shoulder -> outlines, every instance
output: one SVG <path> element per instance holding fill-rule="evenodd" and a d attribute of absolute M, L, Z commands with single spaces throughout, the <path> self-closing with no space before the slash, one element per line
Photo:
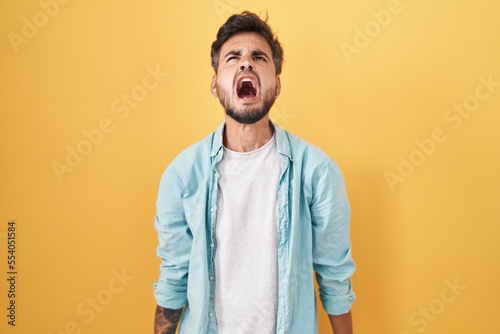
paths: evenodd
<path fill-rule="evenodd" d="M 204 138 L 192 144 L 179 153 L 172 162 L 171 165 L 183 164 L 186 162 L 195 162 L 201 159 L 209 159 L 211 151 L 213 139 L 215 133 L 211 133 Z"/>
<path fill-rule="evenodd" d="M 301 174 L 303 180 L 308 180 L 314 184 L 316 184 L 321 178 L 330 177 L 334 179 L 342 178 L 342 173 L 338 165 L 331 156 L 330 156 L 320 147 L 307 141 L 296 135 L 286 131 L 283 131 L 290 148 L 290 158 L 295 172 Z"/>
<path fill-rule="evenodd" d="M 336 164 L 331 157 L 320 147 L 305 140 L 299 136 L 291 133 L 287 131 L 283 131 L 289 143 L 291 158 L 294 163 L 323 166 L 332 163 Z"/>
<path fill-rule="evenodd" d="M 207 170 L 207 166 L 210 166 L 211 160 L 211 155 L 213 139 L 215 135 L 215 131 L 204 138 L 186 148 L 177 155 L 167 167 L 163 176 L 174 175 L 184 183 L 188 179 L 190 179 L 197 174 L 203 173 Z"/>

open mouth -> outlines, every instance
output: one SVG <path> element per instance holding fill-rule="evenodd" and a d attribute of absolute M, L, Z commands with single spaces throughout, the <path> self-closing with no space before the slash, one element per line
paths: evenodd
<path fill-rule="evenodd" d="M 257 87 L 255 82 L 253 78 L 248 77 L 244 77 L 238 81 L 237 88 L 237 94 L 239 98 L 244 99 L 252 99 L 256 98 L 257 94 Z"/>

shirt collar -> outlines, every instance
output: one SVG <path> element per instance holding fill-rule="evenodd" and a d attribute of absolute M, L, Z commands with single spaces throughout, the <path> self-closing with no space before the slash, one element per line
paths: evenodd
<path fill-rule="evenodd" d="M 286 132 L 280 127 L 276 124 L 270 121 L 271 126 L 273 126 L 275 130 L 277 147 L 279 153 L 287 157 L 292 160 L 291 150 L 289 141 Z M 213 157 L 217 155 L 222 151 L 223 145 L 223 136 L 225 125 L 225 121 L 219 125 L 213 135 L 212 142 L 212 147 L 210 157 Z"/>
<path fill-rule="evenodd" d="M 212 139 L 212 143 L 210 157 L 214 157 L 215 156 L 222 150 L 223 146 L 223 134 L 225 125 L 225 121 L 223 123 L 219 125 L 213 135 Z"/>

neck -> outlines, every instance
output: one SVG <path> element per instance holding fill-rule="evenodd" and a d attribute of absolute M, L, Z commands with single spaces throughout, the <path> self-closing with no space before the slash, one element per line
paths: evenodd
<path fill-rule="evenodd" d="M 243 152 L 249 152 L 257 149 L 264 145 L 272 138 L 274 131 L 270 123 L 267 114 L 263 119 L 253 124 L 244 124 L 236 122 L 230 117 L 226 116 L 226 121 L 224 135 L 224 146 L 232 151 Z"/>

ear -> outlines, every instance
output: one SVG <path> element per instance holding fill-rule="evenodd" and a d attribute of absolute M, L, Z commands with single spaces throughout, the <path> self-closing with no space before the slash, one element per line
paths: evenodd
<path fill-rule="evenodd" d="M 281 82 L 280 77 L 278 74 L 276 77 L 276 96 L 277 98 L 280 94 L 281 90 Z"/>
<path fill-rule="evenodd" d="M 215 73 L 212 78 L 210 87 L 212 95 L 215 96 L 217 96 L 217 89 L 216 85 L 217 81 L 217 76 Z"/>

